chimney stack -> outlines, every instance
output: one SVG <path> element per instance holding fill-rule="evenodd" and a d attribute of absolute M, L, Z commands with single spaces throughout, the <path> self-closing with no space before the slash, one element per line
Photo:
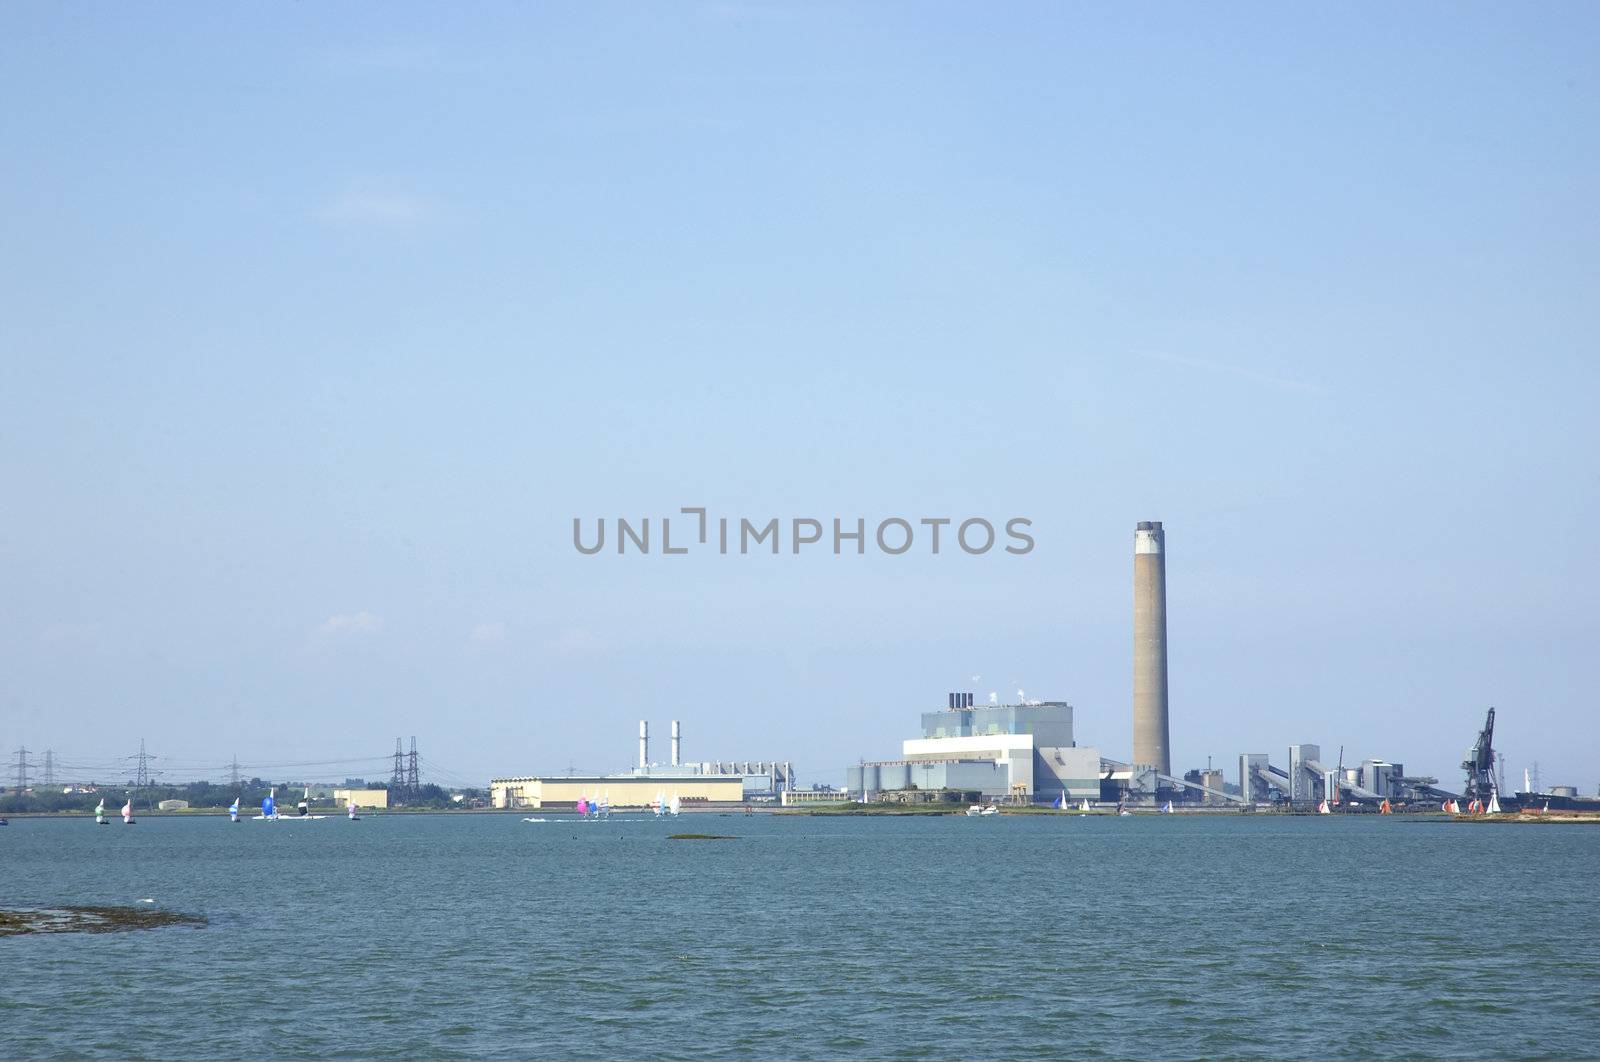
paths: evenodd
<path fill-rule="evenodd" d="M 1154 766 L 1159 773 L 1171 776 L 1169 712 L 1164 533 L 1160 521 L 1142 521 L 1136 525 L 1134 559 L 1133 697 L 1133 763 Z"/>
<path fill-rule="evenodd" d="M 648 748 L 648 722 L 640 719 L 639 726 L 639 767 L 643 769 L 649 767 Z"/>
<path fill-rule="evenodd" d="M 675 767 L 680 765 L 680 747 L 681 733 L 679 721 L 673 720 L 671 723 L 671 765 Z"/>

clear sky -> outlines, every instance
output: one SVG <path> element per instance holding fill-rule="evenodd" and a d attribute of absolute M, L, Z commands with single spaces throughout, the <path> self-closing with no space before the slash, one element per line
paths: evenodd
<path fill-rule="evenodd" d="M 1512 772 L 1538 760 L 1545 783 L 1600 784 L 1596 683 L 1596 339 L 1600 316 L 1600 8 L 1592 4 L 257 4 L 69 5 L 0 5 L 0 746 L 101 768 L 147 745 L 174 778 L 208 765 L 375 760 L 412 735 L 440 780 L 630 763 L 638 718 L 683 720 L 689 758 L 792 759 L 803 782 L 837 782 L 857 758 L 891 756 L 948 689 L 1073 701 L 1080 742 L 1130 752 L 1131 542 L 1137 520 L 1164 520 L 1168 539 L 1174 766 L 1179 770 L 1308 741 L 1459 780 L 1458 761 L 1492 703 Z M 1028 555 L 582 557 L 571 546 L 572 517 L 654 517 L 699 504 L 733 517 L 1030 517 L 1038 546 Z"/>

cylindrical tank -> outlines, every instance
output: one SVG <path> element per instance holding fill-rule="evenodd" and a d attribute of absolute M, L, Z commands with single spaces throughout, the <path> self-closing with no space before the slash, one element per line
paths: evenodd
<path fill-rule="evenodd" d="M 1153 765 L 1160 774 L 1171 775 L 1169 715 L 1164 533 L 1160 521 L 1146 521 L 1136 524 L 1134 562 L 1133 700 L 1133 762 Z"/>

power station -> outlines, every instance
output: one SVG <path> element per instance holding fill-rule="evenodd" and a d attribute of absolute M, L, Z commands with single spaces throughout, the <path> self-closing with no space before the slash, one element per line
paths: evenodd
<path fill-rule="evenodd" d="M 638 765 L 625 772 L 598 775 L 522 776 L 491 779 L 491 807 L 502 809 L 523 808 L 569 808 L 581 800 L 604 801 L 615 808 L 644 807 L 664 791 L 681 798 L 688 806 L 750 802 L 773 803 L 794 786 L 794 768 L 789 761 L 713 761 L 685 762 L 682 758 L 682 732 L 679 720 L 670 721 L 670 765 L 651 762 L 648 720 L 638 722 Z"/>

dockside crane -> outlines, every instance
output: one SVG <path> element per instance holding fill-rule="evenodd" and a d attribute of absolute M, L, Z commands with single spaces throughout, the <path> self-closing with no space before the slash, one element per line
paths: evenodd
<path fill-rule="evenodd" d="M 1495 716 L 1495 709 L 1491 706 L 1488 710 L 1485 724 L 1473 746 L 1467 752 L 1467 757 L 1461 765 L 1466 774 L 1466 789 L 1463 796 L 1468 799 L 1475 799 L 1487 804 L 1495 792 L 1494 770 L 1495 756 L 1492 744 Z"/>

